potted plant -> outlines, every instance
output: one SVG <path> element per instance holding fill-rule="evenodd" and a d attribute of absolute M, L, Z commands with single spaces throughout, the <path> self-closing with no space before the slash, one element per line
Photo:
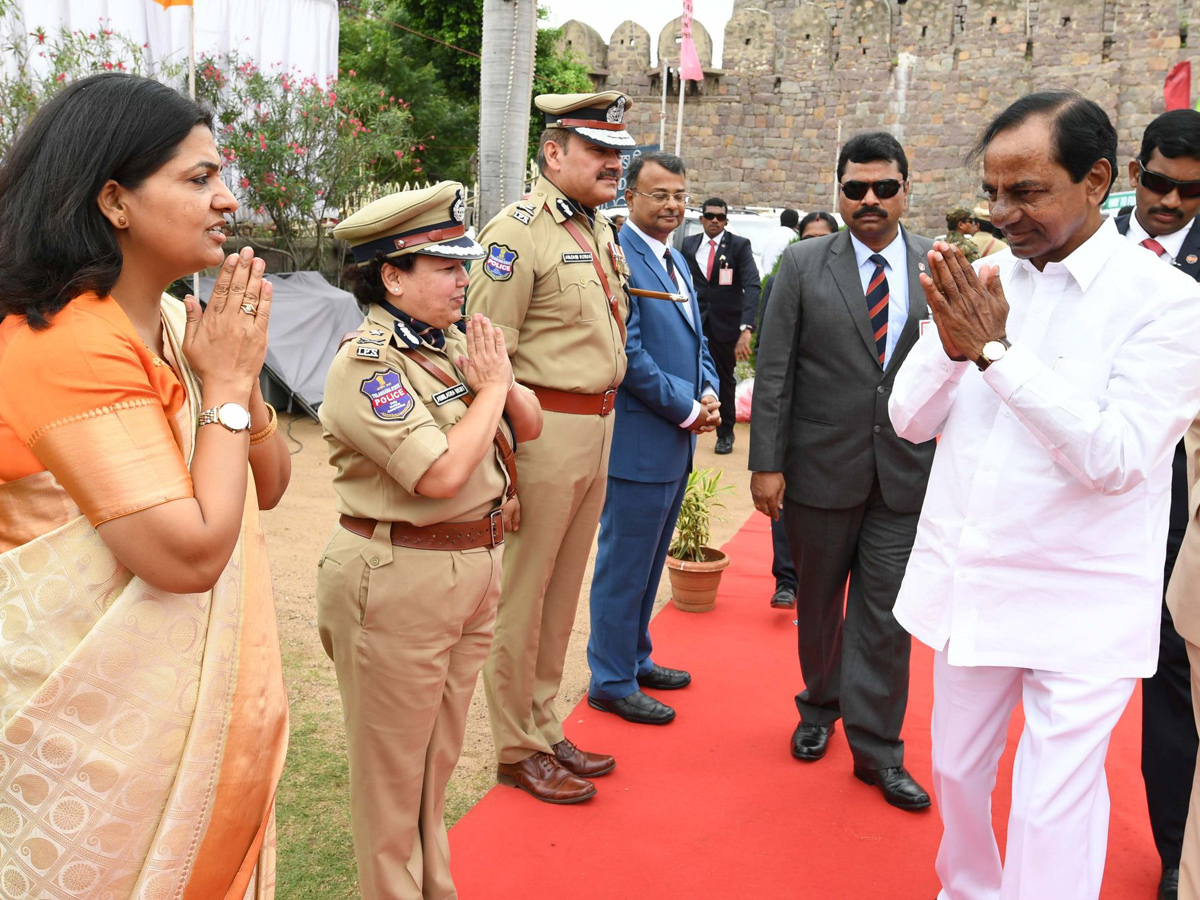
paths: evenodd
<path fill-rule="evenodd" d="M 729 557 L 721 551 L 708 546 L 715 509 L 725 507 L 718 496 L 732 487 L 719 484 L 723 470 L 702 469 L 690 472 L 681 506 L 674 538 L 668 550 L 667 564 L 672 591 L 672 599 L 676 607 L 686 612 L 704 612 L 713 609 L 722 572 L 729 564 Z"/>

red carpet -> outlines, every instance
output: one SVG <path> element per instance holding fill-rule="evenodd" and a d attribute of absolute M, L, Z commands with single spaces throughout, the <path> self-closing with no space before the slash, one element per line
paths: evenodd
<path fill-rule="evenodd" d="M 453 872 L 463 900 L 651 900 L 737 900 L 759 898 L 933 900 L 939 886 L 932 866 L 941 832 L 936 810 L 912 815 L 886 805 L 877 791 L 852 778 L 850 754 L 839 727 L 824 761 L 809 765 L 791 759 L 787 743 L 797 720 L 793 697 L 800 685 L 791 612 L 771 609 L 770 542 L 767 520 L 756 513 L 725 548 L 732 558 L 714 612 L 688 615 L 669 606 L 652 622 L 656 661 L 689 669 L 695 678 L 689 689 L 658 695 L 677 709 L 677 720 L 665 727 L 633 725 L 580 703 L 567 719 L 567 734 L 583 748 L 614 753 L 619 763 L 613 774 L 596 780 L 598 796 L 578 806 L 553 807 L 512 788 L 495 787 L 450 832 Z M 1108 759 L 1113 811 L 1103 900 L 1153 900 L 1160 868 L 1150 834 L 1140 772 L 1140 691 L 1115 732 Z M 928 789 L 930 781 L 931 650 L 915 643 L 905 736 L 907 768 Z M 1021 726 L 1014 722 L 995 800 L 995 820 L 1003 843 L 1013 751 Z"/>

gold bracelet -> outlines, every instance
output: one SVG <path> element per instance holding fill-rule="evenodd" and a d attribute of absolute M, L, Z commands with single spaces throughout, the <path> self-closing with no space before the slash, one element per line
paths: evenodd
<path fill-rule="evenodd" d="M 276 431 L 278 426 L 277 413 L 273 406 L 268 403 L 264 403 L 269 413 L 269 420 L 267 425 L 261 430 L 250 435 L 250 446 L 254 446 L 263 443 L 272 437 Z"/>

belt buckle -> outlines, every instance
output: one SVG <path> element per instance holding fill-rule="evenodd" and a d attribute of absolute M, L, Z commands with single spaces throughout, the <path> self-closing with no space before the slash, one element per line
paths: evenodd
<path fill-rule="evenodd" d="M 617 393 L 617 388 L 610 388 L 604 392 L 600 414 L 602 417 L 610 415 L 615 407 L 615 400 Z"/>
<path fill-rule="evenodd" d="M 504 540 L 504 534 L 503 511 L 502 507 L 496 507 L 488 516 L 490 529 L 491 545 L 493 547 L 503 544 Z"/>

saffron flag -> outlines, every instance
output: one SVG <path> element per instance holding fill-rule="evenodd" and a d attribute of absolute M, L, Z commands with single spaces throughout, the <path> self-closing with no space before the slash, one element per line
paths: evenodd
<path fill-rule="evenodd" d="M 193 0 L 153 0 L 165 9 L 176 6 L 194 6 Z"/>
<path fill-rule="evenodd" d="M 702 81 L 704 76 L 700 64 L 692 35 L 692 17 L 693 5 L 692 0 L 683 0 L 683 11 L 681 23 L 680 76 L 684 80 Z"/>
<path fill-rule="evenodd" d="M 1164 85 L 1164 93 L 1165 109 L 1168 111 L 1176 109 L 1187 109 L 1191 107 L 1191 64 L 1186 60 L 1175 65 L 1167 75 Z"/>

